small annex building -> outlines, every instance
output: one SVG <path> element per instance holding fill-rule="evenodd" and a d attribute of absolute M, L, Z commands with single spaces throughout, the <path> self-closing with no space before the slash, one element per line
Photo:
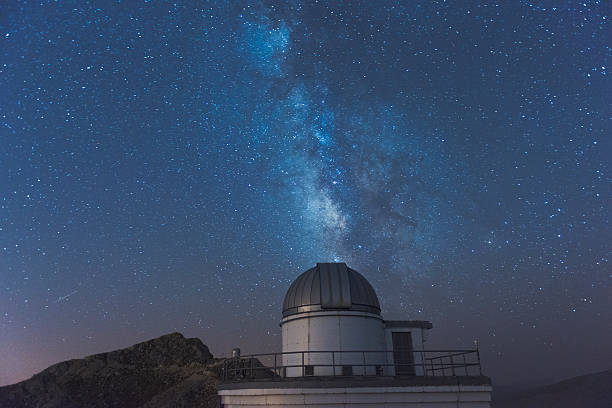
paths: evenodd
<path fill-rule="evenodd" d="M 385 321 L 381 314 L 380 302 L 372 286 L 361 274 L 342 263 L 318 263 L 315 267 L 304 272 L 291 284 L 284 298 L 281 323 L 282 333 L 282 351 L 278 353 L 241 356 L 238 349 L 234 349 L 234 357 L 225 361 L 223 369 L 223 381 L 218 388 L 222 408 L 247 407 L 307 407 L 311 408 L 338 407 L 425 407 L 431 408 L 454 407 L 490 407 L 492 386 L 489 378 L 481 374 L 479 348 L 452 350 L 428 350 L 425 346 L 428 331 L 432 328 L 431 322 L 418 320 Z"/>

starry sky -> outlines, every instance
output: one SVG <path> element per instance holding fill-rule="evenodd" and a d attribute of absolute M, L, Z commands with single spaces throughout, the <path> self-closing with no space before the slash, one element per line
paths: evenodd
<path fill-rule="evenodd" d="M 386 318 L 433 321 L 428 347 L 461 348 L 480 342 L 484 370 L 496 384 L 548 382 L 612 367 L 612 229 L 610 223 L 612 135 L 610 2 L 594 1 L 215 2 L 107 1 L 2 1 L 0 15 L 0 385 L 20 381 L 56 362 L 123 347 L 173 331 L 200 338 L 220 357 L 238 345 L 245 352 L 280 351 L 280 303 L 294 278 L 317 262 L 341 261 L 363 273 L 376 289 Z"/>

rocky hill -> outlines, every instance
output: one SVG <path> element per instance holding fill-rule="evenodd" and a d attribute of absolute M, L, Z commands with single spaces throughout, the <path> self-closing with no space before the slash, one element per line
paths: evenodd
<path fill-rule="evenodd" d="M 195 338 L 187 339 L 179 333 L 172 333 L 128 348 L 94 355 L 85 358 L 66 361 L 56 364 L 20 383 L 0 388 L 0 408 L 56 408 L 111 407 L 134 408 L 183 407 L 217 408 L 218 404 L 216 392 L 220 362 L 214 359 L 207 346 Z"/>
<path fill-rule="evenodd" d="M 600 408 L 612 408 L 612 370 L 602 372 L 586 375 L 569 379 L 558 383 L 504 396 L 498 399 L 494 398 L 493 403 L 493 408 L 575 408 L 579 407 Z"/>

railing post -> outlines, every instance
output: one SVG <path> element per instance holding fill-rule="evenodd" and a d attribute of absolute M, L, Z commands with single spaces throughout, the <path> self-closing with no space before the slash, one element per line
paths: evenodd
<path fill-rule="evenodd" d="M 479 375 L 482 376 L 482 372 L 480 359 L 479 348 L 479 344 L 478 340 L 475 340 L 476 347 L 477 359 L 478 363 Z"/>
<path fill-rule="evenodd" d="M 366 360 L 365 351 L 362 352 L 363 356 L 363 375 L 366 376 Z"/>
<path fill-rule="evenodd" d="M 335 359 L 335 353 L 336 352 L 332 351 L 332 362 L 333 376 L 336 376 L 336 372 Z"/>
<path fill-rule="evenodd" d="M 278 354 L 274 353 L 274 373 L 276 377 L 278 375 L 277 368 L 277 355 Z"/>
<path fill-rule="evenodd" d="M 302 377 L 306 376 L 305 375 L 304 357 L 304 351 L 301 352 L 302 360 Z"/>
<path fill-rule="evenodd" d="M 254 375 L 254 362 L 255 360 L 252 356 L 250 359 L 250 376 L 252 379 L 255 378 Z"/>
<path fill-rule="evenodd" d="M 453 354 L 451 354 L 450 357 L 451 368 L 452 376 L 456 376 L 455 367 L 454 361 Z"/>
<path fill-rule="evenodd" d="M 465 353 L 461 356 L 463 356 L 463 362 L 465 371 L 465 375 L 468 376 L 468 369 L 466 361 L 466 355 Z"/>
<path fill-rule="evenodd" d="M 427 371 L 425 355 L 423 348 L 421 348 L 421 366 L 423 369 L 423 375 L 426 376 L 427 376 Z"/>

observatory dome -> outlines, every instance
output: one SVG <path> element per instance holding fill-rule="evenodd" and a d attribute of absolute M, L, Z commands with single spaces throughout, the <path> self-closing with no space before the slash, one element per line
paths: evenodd
<path fill-rule="evenodd" d="M 360 274 L 343 263 L 317 263 L 317 265 L 303 273 L 291 284 L 285 296 L 283 304 L 283 317 L 304 312 L 332 310 L 352 310 L 372 313 L 380 315 L 380 305 L 376 294 L 370 283 Z"/>

